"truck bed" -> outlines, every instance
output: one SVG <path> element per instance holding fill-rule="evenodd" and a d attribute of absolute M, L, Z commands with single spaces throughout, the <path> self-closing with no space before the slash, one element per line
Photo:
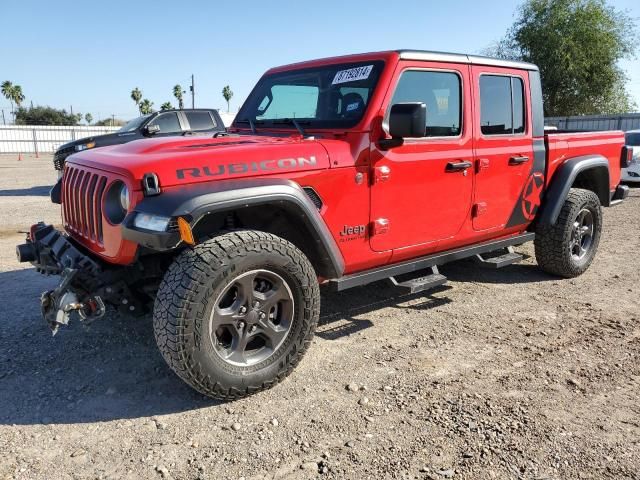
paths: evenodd
<path fill-rule="evenodd" d="M 545 136 L 545 142 L 547 154 L 547 170 L 546 175 L 547 181 L 552 178 L 557 168 L 567 159 L 582 156 L 600 155 L 609 161 L 609 190 L 613 191 L 620 182 L 622 149 L 625 143 L 623 131 L 604 131 L 584 132 L 570 131 L 546 131 Z"/>

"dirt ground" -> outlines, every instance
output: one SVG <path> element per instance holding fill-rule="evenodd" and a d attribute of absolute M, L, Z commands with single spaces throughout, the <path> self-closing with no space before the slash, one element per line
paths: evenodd
<path fill-rule="evenodd" d="M 14 247 L 23 237 L 15 232 L 40 219 L 58 223 L 57 208 L 49 206 L 47 192 L 55 177 L 49 159 L 25 159 L 19 164 L 13 157 L 0 157 L 0 428 L 0 479 L 137 479 L 141 478 L 208 479 L 368 479 L 391 478 L 442 479 L 640 479 L 640 189 L 623 205 L 605 210 L 605 229 L 597 258 L 588 272 L 576 280 L 560 280 L 537 271 L 534 258 L 499 271 L 484 270 L 465 260 L 440 269 L 450 280 L 448 288 L 426 295 L 401 296 L 384 282 L 338 294 L 324 292 L 321 325 L 311 349 L 291 376 L 272 390 L 228 404 L 211 401 L 187 388 L 166 366 L 156 348 L 149 318 L 137 319 L 113 315 L 87 326 L 75 323 L 53 337 L 39 316 L 39 293 L 53 286 L 56 278 L 45 278 L 15 261 Z M 518 249 L 532 256 L 531 244 Z"/>

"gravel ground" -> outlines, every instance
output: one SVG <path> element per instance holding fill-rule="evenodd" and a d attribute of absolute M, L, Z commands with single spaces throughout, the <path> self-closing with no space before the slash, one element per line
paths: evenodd
<path fill-rule="evenodd" d="M 343 479 L 413 478 L 422 479 L 640 479 L 640 242 L 640 189 L 622 206 L 605 210 L 605 231 L 598 256 L 588 273 L 575 280 L 560 280 L 539 272 L 533 259 L 499 271 L 481 270 L 465 260 L 440 269 L 450 280 L 449 287 L 428 295 L 400 296 L 384 282 L 338 294 L 323 293 L 322 323 L 307 357 L 288 379 L 270 391 L 232 403 L 217 403 L 192 391 L 170 372 L 155 347 L 149 318 L 135 319 L 113 314 L 89 326 L 73 324 L 53 338 L 39 315 L 38 295 L 56 282 L 16 263 L 13 250 L 22 237 L 14 232 L 39 219 L 58 223 L 58 210 L 48 205 L 47 190 L 55 178 L 48 159 L 22 161 L 2 157 L 0 184 L 0 319 L 0 479 L 114 478 L 235 479 Z M 532 255 L 532 245 L 524 245 L 519 251 Z"/>

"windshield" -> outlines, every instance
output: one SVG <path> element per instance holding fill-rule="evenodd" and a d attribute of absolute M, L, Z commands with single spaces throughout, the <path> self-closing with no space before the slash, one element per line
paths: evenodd
<path fill-rule="evenodd" d="M 347 128 L 355 126 L 362 118 L 384 65 L 381 60 L 357 63 L 340 64 L 276 73 L 262 77 L 240 110 L 234 123 L 244 126 L 250 122 L 257 126 L 264 125 L 269 126 L 276 125 L 291 126 L 290 119 L 295 119 L 306 128 Z"/>
<path fill-rule="evenodd" d="M 130 132 L 135 130 L 139 128 L 140 126 L 150 115 L 145 115 L 131 120 L 122 127 L 119 131 L 120 132 Z"/>

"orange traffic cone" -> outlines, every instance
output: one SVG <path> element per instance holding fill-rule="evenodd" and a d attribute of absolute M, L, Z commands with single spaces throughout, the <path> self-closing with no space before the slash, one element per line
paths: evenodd
<path fill-rule="evenodd" d="M 20 153 L 19 152 L 18 161 L 22 161 L 22 154 Z"/>

